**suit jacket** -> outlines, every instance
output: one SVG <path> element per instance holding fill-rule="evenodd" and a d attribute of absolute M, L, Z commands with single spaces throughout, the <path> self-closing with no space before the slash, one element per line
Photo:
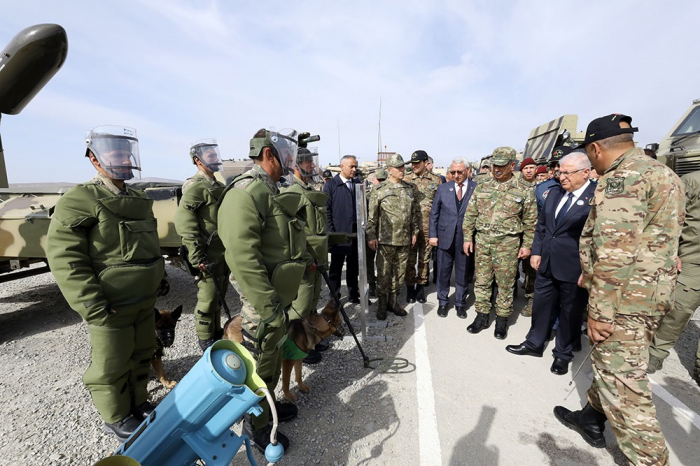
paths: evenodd
<path fill-rule="evenodd" d="M 581 268 L 579 256 L 579 239 L 591 208 L 589 201 L 593 198 L 596 187 L 595 183 L 590 183 L 576 202 L 573 203 L 557 227 L 555 224 L 555 212 L 562 198 L 569 193 L 560 186 L 551 186 L 542 210 L 539 215 L 532 248 L 532 255 L 541 255 L 541 261 L 538 272 L 545 273 L 548 269 L 551 276 L 560 281 L 576 283 L 581 273 Z"/>
<path fill-rule="evenodd" d="M 328 233 L 336 232 L 356 233 L 357 229 L 356 224 L 356 205 L 354 195 L 347 186 L 342 181 L 338 174 L 324 185 L 324 192 L 328 194 L 327 207 Z M 328 250 L 332 253 L 342 253 L 346 254 L 350 253 L 351 243 L 330 245 Z M 359 183 L 357 179 L 352 179 L 356 190 Z"/>
<path fill-rule="evenodd" d="M 430 215 L 429 232 L 429 238 L 438 238 L 438 248 L 448 251 L 452 246 L 453 242 L 457 242 L 457 247 L 461 248 L 464 241 L 462 225 L 467 206 L 471 196 L 476 186 L 475 182 L 467 179 L 465 182 L 466 187 L 461 206 L 457 212 L 456 191 L 456 183 L 452 181 L 439 185 L 434 199 Z"/>

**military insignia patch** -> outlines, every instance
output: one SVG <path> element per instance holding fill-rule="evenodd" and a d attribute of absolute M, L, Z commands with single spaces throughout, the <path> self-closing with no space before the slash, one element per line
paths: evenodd
<path fill-rule="evenodd" d="M 621 194 L 624 190 L 624 183 L 625 177 L 613 177 L 607 179 L 605 190 L 605 195 L 616 195 Z"/>
<path fill-rule="evenodd" d="M 544 200 L 545 198 L 545 201 L 549 193 L 549 190 L 545 191 L 542 195 Z"/>

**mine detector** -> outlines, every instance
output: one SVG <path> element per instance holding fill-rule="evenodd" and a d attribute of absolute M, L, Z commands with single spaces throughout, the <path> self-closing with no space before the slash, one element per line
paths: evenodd
<path fill-rule="evenodd" d="M 523 154 L 523 159 L 530 157 L 533 158 L 538 165 L 543 165 L 548 164 L 553 148 L 563 145 L 573 146 L 582 142 L 585 136 L 583 131 L 577 131 L 578 115 L 567 114 L 533 129 L 530 133 Z"/>
<path fill-rule="evenodd" d="M 660 142 L 649 144 L 645 147 L 652 150 L 656 153 L 658 160 L 673 169 L 676 174 L 680 176 L 700 169 L 700 99 L 696 99 L 685 113 Z"/>
<path fill-rule="evenodd" d="M 46 239 L 51 217 L 58 199 L 75 184 L 67 183 L 46 183 L 9 186 L 2 144 L 0 138 L 0 282 L 16 279 L 49 271 L 46 256 Z M 20 31 L 0 53 L 0 115 L 17 115 L 61 68 L 67 56 L 68 46 L 66 31 L 60 26 L 55 24 L 39 24 Z M 163 254 L 177 261 L 177 250 L 181 243 L 174 227 L 174 216 L 181 193 L 181 182 L 144 179 L 129 185 L 138 189 L 143 189 L 154 202 L 153 210 L 157 219 L 161 250 Z M 44 262 L 44 267 L 27 267 Z"/>

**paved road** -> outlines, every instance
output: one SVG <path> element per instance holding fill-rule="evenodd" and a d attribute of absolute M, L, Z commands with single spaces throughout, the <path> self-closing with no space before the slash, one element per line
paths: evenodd
<path fill-rule="evenodd" d="M 447 318 L 438 318 L 436 294 L 431 286 L 427 303 L 408 306 L 415 318 L 415 331 L 398 353 L 416 364 L 415 377 L 403 377 L 401 384 L 416 384 L 405 393 L 415 394 L 417 408 L 406 412 L 406 416 L 417 416 L 417 423 L 405 418 L 411 425 L 418 425 L 419 436 L 412 439 L 418 452 L 408 457 L 420 458 L 420 464 L 465 465 L 604 465 L 626 464 L 609 427 L 606 431 L 607 449 L 599 450 L 589 447 L 576 433 L 565 428 L 553 417 L 552 410 L 555 404 L 578 410 L 585 402 L 585 392 L 592 379 L 590 364 L 586 363 L 572 386 L 568 386 L 574 370 L 562 377 L 550 373 L 552 342 L 548 347 L 543 358 L 519 357 L 506 352 L 505 345 L 523 342 L 531 320 L 513 313 L 508 338 L 504 342 L 493 337 L 493 326 L 477 335 L 470 335 L 466 330 L 476 314 L 471 306 L 466 320 L 459 319 L 452 308 Z M 700 465 L 700 416 L 700 391 L 674 353 L 665 370 L 651 377 L 656 384 L 655 400 L 659 418 L 671 452 L 671 460 L 674 465 Z M 577 368 L 590 348 L 585 340 L 582 351 L 576 354 L 572 368 Z M 516 312 L 524 305 L 522 290 L 515 303 Z M 385 456 L 378 464 L 389 460 Z M 656 392 L 664 393 L 664 400 Z M 439 441 L 440 449 L 433 447 Z"/>

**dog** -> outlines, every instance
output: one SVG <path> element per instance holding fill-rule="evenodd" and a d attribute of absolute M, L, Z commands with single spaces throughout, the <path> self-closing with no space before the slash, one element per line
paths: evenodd
<path fill-rule="evenodd" d="M 307 353 L 323 340 L 331 335 L 335 335 L 342 338 L 344 334 L 344 330 L 340 313 L 340 307 L 335 305 L 334 301 L 330 300 L 320 312 L 313 313 L 303 319 L 289 321 L 287 336 L 303 353 Z M 282 371 L 282 387 L 284 398 L 290 401 L 296 401 L 297 396 L 290 391 L 290 381 L 293 368 L 298 389 L 302 392 L 307 394 L 310 390 L 310 386 L 302 381 L 302 368 L 303 354 L 294 359 L 285 359 L 283 348 Z M 242 326 L 242 317 L 238 315 L 230 319 L 224 326 L 224 338 L 243 344 Z"/>
<path fill-rule="evenodd" d="M 164 387 L 168 389 L 172 389 L 176 386 L 177 382 L 169 380 L 165 377 L 162 360 L 164 353 L 164 349 L 172 346 L 175 336 L 175 328 L 178 321 L 181 316 L 182 310 L 181 305 L 172 311 L 154 309 L 156 325 L 156 349 L 152 361 L 152 365 L 155 371 L 157 378 Z"/>

